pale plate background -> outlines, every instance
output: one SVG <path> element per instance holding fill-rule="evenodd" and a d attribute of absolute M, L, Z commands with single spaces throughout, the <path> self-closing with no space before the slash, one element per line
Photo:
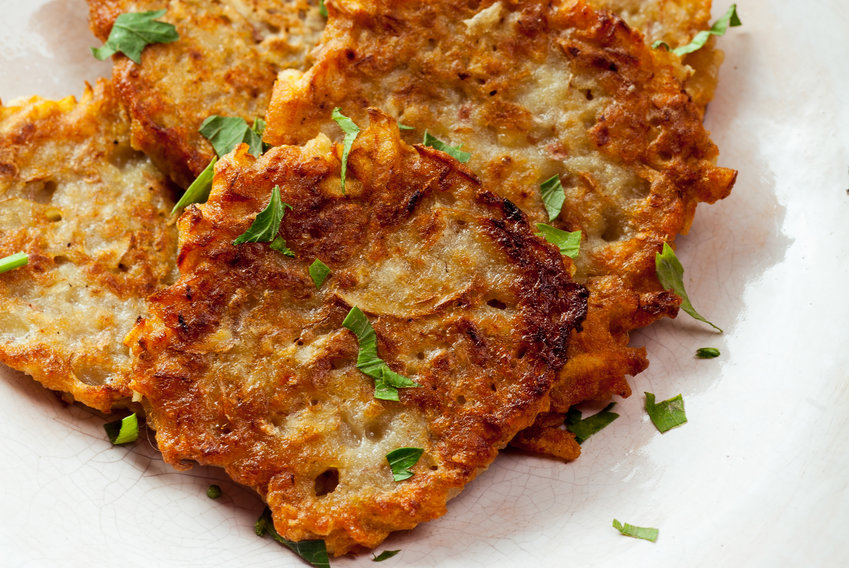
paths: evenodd
<path fill-rule="evenodd" d="M 385 566 L 802 566 L 844 566 L 849 550 L 849 457 L 845 433 L 849 427 L 849 123 L 849 5 L 843 0 L 786 1 L 740 0 L 739 11 L 744 24 L 719 41 L 727 54 L 716 99 L 708 111 L 708 125 L 722 151 L 721 163 L 741 170 L 733 196 L 718 205 L 700 208 L 691 234 L 678 241 L 687 287 L 696 307 L 727 331 L 721 337 L 684 315 L 634 336 L 634 343 L 647 345 L 652 367 L 634 381 L 635 395 L 616 406 L 622 418 L 584 444 L 584 457 L 571 464 L 507 453 L 450 505 L 448 516 L 387 540 L 383 548 L 403 550 Z M 68 408 L 30 379 L 2 367 L 0 385 L 0 555 L 5 566 L 302 566 L 286 549 L 253 535 L 253 523 L 262 508 L 259 499 L 207 467 L 179 474 L 163 463 L 146 440 L 128 448 L 112 448 L 103 435 L 102 420 L 77 407 Z M 81 0 L 0 0 L 0 97 L 5 101 L 32 94 L 54 97 L 81 93 L 83 82 L 109 73 L 110 65 L 90 58 L 85 3 Z M 656 393 L 659 400 L 683 393 L 690 423 L 661 436 L 642 412 L 643 390 Z M 661 529 L 657 544 L 623 537 L 610 527 L 612 518 Z M 712 362 L 693 359 L 693 351 L 700 346 L 717 346 L 723 355 Z M 372 566 L 368 555 L 333 562 L 338 566 Z M 225 495 L 215 502 L 204 497 L 207 485 L 220 483 Z M 727 6 L 717 3 L 717 17 Z"/>

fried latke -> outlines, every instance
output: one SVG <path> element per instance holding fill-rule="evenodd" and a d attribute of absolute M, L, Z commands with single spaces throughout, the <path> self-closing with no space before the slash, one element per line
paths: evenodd
<path fill-rule="evenodd" d="M 673 48 L 688 44 L 699 31 L 710 29 L 711 0 L 592 0 L 588 2 L 593 6 L 610 10 L 621 17 L 630 27 L 643 33 L 647 44 L 651 45 L 656 41 L 662 41 Z M 688 93 L 699 108 L 703 111 L 712 98 L 717 84 L 719 68 L 725 55 L 715 47 L 716 39 L 712 36 L 701 50 L 683 56 L 681 61 L 684 66 L 685 76 L 684 85 Z"/>
<path fill-rule="evenodd" d="M 470 168 L 491 188 L 524 210 L 534 222 L 549 222 L 541 199 L 540 184 L 555 174 L 563 182 L 565 202 L 559 217 L 552 222 L 559 229 L 583 232 L 576 278 L 590 289 L 589 311 L 583 332 L 574 335 L 568 360 L 552 393 L 552 410 L 560 414 L 579 401 L 630 394 L 625 378 L 646 368 L 645 350 L 628 347 L 629 332 L 665 316 L 675 317 L 680 300 L 657 282 L 653 256 L 689 227 L 698 202 L 712 202 L 729 194 L 737 172 L 714 166 L 718 151 L 701 124 L 701 113 L 683 89 L 676 57 L 663 50 L 652 50 L 616 16 L 575 1 L 546 3 L 533 1 L 483 2 L 476 8 L 445 1 L 418 3 L 395 0 L 364 2 L 338 0 L 330 4 L 330 19 L 312 68 L 305 73 L 285 71 L 278 80 L 267 117 L 266 141 L 273 144 L 302 142 L 321 132 L 338 138 L 339 130 L 329 118 L 333 106 L 360 121 L 369 106 L 381 107 L 400 122 L 416 128 L 404 134 L 407 140 L 420 139 L 424 130 L 471 153 Z M 561 450 L 562 456 L 574 456 L 576 445 Z M 528 435 L 521 447 L 535 449 Z"/>
<path fill-rule="evenodd" d="M 122 13 L 168 9 L 160 20 L 176 25 L 180 40 L 167 44 L 152 44 L 144 49 L 141 66 L 120 53 L 114 57 L 113 79 L 122 102 L 126 105 L 133 121 L 133 146 L 143 151 L 180 186 L 186 188 L 207 165 L 213 155 L 212 146 L 197 132 L 203 120 L 213 114 L 242 117 L 249 122 L 264 115 L 275 77 L 282 68 L 305 68 L 308 51 L 314 46 L 324 25 L 316 0 L 212 0 L 205 2 L 185 0 L 88 0 L 92 32 L 105 42 L 116 18 Z"/>
<path fill-rule="evenodd" d="M 106 412 L 115 402 L 131 395 L 126 385 L 131 355 L 121 341 L 145 309 L 145 298 L 157 288 L 172 281 L 175 275 L 176 229 L 165 224 L 173 203 L 173 189 L 145 156 L 129 147 L 129 122 L 108 82 L 102 81 L 93 90 L 88 87 L 78 103 L 72 96 L 56 102 L 33 98 L 16 106 L 0 107 L 0 258 L 20 251 L 29 254 L 29 264 L 0 275 L 0 361 L 29 374 L 48 388 L 67 393 L 72 399 Z"/>
<path fill-rule="evenodd" d="M 278 146 L 256 159 L 243 146 L 218 163 L 209 202 L 188 208 L 180 219 L 179 281 L 151 297 L 151 318 L 141 321 L 127 339 L 136 359 L 132 389 L 142 394 L 165 461 L 182 468 L 190 461 L 223 467 L 233 479 L 258 491 L 270 505 L 278 533 L 291 540 L 323 538 L 332 555 L 379 544 L 391 531 L 409 528 L 444 514 L 446 501 L 487 466 L 514 435 L 548 407 L 547 392 L 565 358 L 568 336 L 586 312 L 586 289 L 571 282 L 558 250 L 533 235 L 523 212 L 481 186 L 473 174 L 438 150 L 403 144 L 395 122 L 376 111 L 360 121 L 361 131 L 349 156 L 345 195 L 340 191 L 340 148 L 322 134 L 304 146 Z M 400 389 L 400 402 L 375 399 L 375 382 L 357 368 L 358 339 L 341 325 L 352 305 L 361 308 L 376 330 L 379 356 L 396 372 L 416 381 L 420 387 Z M 275 185 L 288 205 L 278 234 L 294 252 L 294 259 L 274 250 L 266 243 L 232 244 L 268 203 Z M 425 449 L 409 480 L 394 482 L 385 455 L 403 446 Z M 307 270 L 317 257 L 329 266 L 332 275 L 318 289 Z"/>

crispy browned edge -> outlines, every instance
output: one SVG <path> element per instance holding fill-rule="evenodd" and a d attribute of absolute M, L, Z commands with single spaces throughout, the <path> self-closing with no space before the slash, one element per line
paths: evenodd
<path fill-rule="evenodd" d="M 631 393 L 625 376 L 640 373 L 648 364 L 644 349 L 628 347 L 629 331 L 648 325 L 663 316 L 674 317 L 680 300 L 671 292 L 662 289 L 655 274 L 654 259 L 665 241 L 672 244 L 676 235 L 688 231 L 698 202 L 711 203 L 728 195 L 736 178 L 736 171 L 714 166 L 718 151 L 701 123 L 701 110 L 682 87 L 676 55 L 646 46 L 640 33 L 630 29 L 618 16 L 606 11 L 597 11 L 581 2 L 562 1 L 558 12 L 551 3 L 514 0 L 508 4 L 523 11 L 520 29 L 525 35 L 514 45 L 504 45 L 498 58 L 512 59 L 503 49 L 545 50 L 551 30 L 571 30 L 555 39 L 578 73 L 589 73 L 616 99 L 588 132 L 600 152 L 611 156 L 651 181 L 651 207 L 639 214 L 644 233 L 592 259 L 598 274 L 585 282 L 591 292 L 590 310 L 582 332 L 574 334 L 569 359 L 552 393 L 552 416 L 542 416 L 535 429 L 524 433 L 516 441 L 517 446 L 573 459 L 580 450 L 568 433 L 552 431 L 547 425 L 556 423 L 570 406 L 586 400 L 604 400 L 615 394 L 627 397 Z M 412 9 L 403 10 L 405 2 L 383 0 L 372 4 L 380 16 L 371 20 L 367 14 L 346 15 L 331 3 L 328 28 L 315 55 L 316 64 L 307 76 L 329 75 L 327 90 L 320 84 L 310 84 L 305 99 L 293 104 L 279 104 L 275 95 L 269 108 L 266 140 L 274 144 L 297 141 L 299 124 L 308 132 L 311 124 L 321 124 L 334 106 L 342 105 L 356 121 L 365 106 L 374 103 L 342 72 L 334 74 L 333 69 L 346 69 L 374 75 L 393 69 L 392 55 L 384 52 L 379 33 L 398 34 L 441 18 L 457 18 L 455 6 L 444 2 L 428 3 L 427 10 L 411 15 Z M 435 64 L 418 72 L 427 73 L 428 81 L 446 83 L 446 88 L 463 80 L 448 67 Z M 579 211 L 565 211 L 554 225 L 568 231 L 581 230 Z M 497 187 L 498 170 L 483 173 L 484 183 Z M 357 46 L 346 45 L 344 39 L 349 32 L 357 38 Z M 369 37 L 370 28 L 379 30 Z"/>
<path fill-rule="evenodd" d="M 365 245 L 361 235 L 375 236 L 405 221 L 432 192 L 451 191 L 457 184 L 472 185 L 477 203 L 492 212 L 487 228 L 494 242 L 519 268 L 521 283 L 515 287 L 526 328 L 522 334 L 529 348 L 519 364 L 525 372 L 511 380 L 519 387 L 513 400 L 497 400 L 487 384 L 479 385 L 481 397 L 471 409 L 458 402 L 456 393 L 426 388 L 403 390 L 401 402 L 425 414 L 438 435 L 437 450 L 449 466 L 405 481 L 406 505 L 388 502 L 364 502 L 357 505 L 379 530 L 343 519 L 337 522 L 354 523 L 355 538 L 338 528 L 317 536 L 325 539 L 331 553 L 342 554 L 358 546 L 376 546 L 390 530 L 406 529 L 444 513 L 445 501 L 491 462 L 501 448 L 547 406 L 547 393 L 556 369 L 564 363 L 569 329 L 578 324 L 585 314 L 586 290 L 570 282 L 560 252 L 532 235 L 524 214 L 507 201 L 480 187 L 473 173 L 435 149 L 402 145 L 395 122 L 373 111 L 370 126 L 357 138 L 349 160 L 348 180 L 360 178 L 365 187 L 360 196 L 324 195 L 320 180 L 338 175 L 338 159 L 301 161 L 298 147 L 276 147 L 257 160 L 241 149 L 218 164 L 212 197 L 205 205 L 189 207 L 180 220 L 181 246 L 179 257 L 180 281 L 151 297 L 151 318 L 140 322 L 127 339 L 137 357 L 134 386 L 150 403 L 149 415 L 166 462 L 184 468 L 188 460 L 225 467 L 234 480 L 258 490 L 274 509 L 297 501 L 286 475 L 274 476 L 286 456 L 249 456 L 244 467 L 232 466 L 232 459 L 246 456 L 233 440 L 253 440 L 252 426 L 263 417 L 264 406 L 251 407 L 243 400 L 232 411 L 244 414 L 230 424 L 234 430 L 218 440 L 206 434 L 217 418 L 205 405 L 193 381 L 204 371 L 197 357 L 198 344 L 221 323 L 229 293 L 246 282 L 264 282 L 306 298 L 331 292 L 319 291 L 305 275 L 313 258 L 321 257 L 335 271 Z M 279 232 L 299 255 L 282 266 L 264 243 L 233 247 L 232 239 L 246 229 L 253 216 L 265 206 L 272 185 L 280 184 L 284 201 L 292 205 Z M 398 343 L 407 340 L 377 321 L 382 356 L 392 362 Z M 331 323 L 339 327 L 348 308 L 329 296 L 324 302 L 332 311 Z M 356 359 L 356 344 L 350 335 L 332 356 Z M 405 152 L 404 162 L 386 168 L 386 154 Z M 310 460 L 295 449 L 288 458 L 302 462 Z M 277 521 L 278 532 L 292 536 L 287 526 Z M 473 345 L 476 340 L 473 328 L 464 332 Z M 333 527 L 334 519 L 313 519 Z M 350 205 L 360 200 L 366 203 L 359 209 Z M 452 368 L 438 371 L 452 376 Z M 450 380 L 435 383 L 452 385 Z"/>
<path fill-rule="evenodd" d="M 98 156 L 105 156 L 120 141 L 128 146 L 128 120 L 121 109 L 110 82 L 100 79 L 93 88 L 87 84 L 80 100 L 69 97 L 60 101 L 39 100 L 32 106 L 0 108 L 0 120 L 15 120 L 13 129 L 0 135 L 0 176 L 13 180 L 19 177 L 19 163 L 28 163 L 43 144 L 50 143 L 77 145 L 73 150 L 79 154 L 79 146 L 88 149 L 83 158 L 63 164 L 83 176 L 90 162 L 97 163 Z M 75 377 L 69 360 L 62 354 L 42 343 L 36 343 L 21 349 L 0 349 L 0 361 L 13 368 L 27 372 L 47 388 L 57 391 L 69 402 L 78 401 L 94 409 L 108 413 L 115 405 L 122 406 L 128 403 L 131 394 L 127 385 L 128 377 L 108 385 L 87 385 Z M 22 251 L 29 255 L 28 265 L 2 275 L 5 282 L 12 283 L 32 279 L 34 286 L 45 286 L 58 261 L 43 248 L 35 231 L 38 225 L 51 223 L 48 219 L 35 220 L 35 227 L 25 227 L 13 232 L 0 231 L 0 257 Z M 144 269 L 138 278 L 125 274 L 118 278 L 110 268 L 92 260 L 75 256 L 75 261 L 86 263 L 86 272 L 92 283 L 122 298 L 145 297 L 160 285 L 159 275 L 151 268 Z M 169 231 L 164 231 L 158 240 L 142 242 L 155 237 L 155 233 L 132 235 L 136 246 L 130 247 L 126 261 L 128 265 L 143 266 L 151 261 L 145 252 L 149 246 L 159 250 L 175 247 L 176 242 L 167 238 Z M 161 227 L 164 221 L 151 207 L 138 207 L 132 214 L 150 227 Z M 171 196 L 172 188 L 163 177 L 158 183 L 158 190 Z"/>

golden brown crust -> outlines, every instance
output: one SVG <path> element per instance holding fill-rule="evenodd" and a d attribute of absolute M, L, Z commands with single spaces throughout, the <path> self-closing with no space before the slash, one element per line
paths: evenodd
<path fill-rule="evenodd" d="M 143 52 L 141 66 L 122 55 L 115 55 L 113 77 L 117 89 L 133 120 L 133 145 L 151 156 L 155 163 L 182 187 L 186 187 L 207 165 L 213 155 L 212 147 L 197 131 L 204 119 L 213 114 L 242 117 L 249 122 L 264 115 L 272 85 L 278 71 L 288 67 L 304 68 L 309 53 L 324 26 L 324 20 L 318 13 L 317 0 L 252 1 L 218 0 L 199 2 L 180 0 L 89 0 L 91 28 L 97 37 L 105 41 L 115 20 L 121 13 L 166 9 L 168 13 L 160 19 L 176 26 L 180 39 L 174 43 L 150 45 Z"/>
<path fill-rule="evenodd" d="M 683 89 L 676 57 L 662 50 L 652 50 L 616 16 L 578 2 L 490 1 L 460 6 L 447 1 L 423 4 L 398 0 L 363 2 L 337 0 L 331 5 L 329 23 L 312 68 L 307 73 L 287 72 L 277 82 L 268 115 L 267 142 L 280 143 L 302 142 L 320 131 L 336 137 L 339 131 L 328 117 L 335 105 L 358 121 L 370 105 L 386 109 L 402 123 L 418 129 L 407 140 L 418 138 L 424 130 L 471 153 L 470 167 L 490 186 L 541 223 L 547 221 L 538 184 L 556 173 L 564 185 L 566 202 L 555 226 L 569 231 L 582 230 L 583 239 L 575 277 L 592 291 L 590 315 L 570 347 L 570 357 L 552 394 L 553 411 L 562 412 L 581 400 L 630 393 L 624 375 L 640 372 L 647 364 L 643 350 L 627 347 L 629 331 L 677 312 L 678 299 L 662 289 L 655 276 L 654 255 L 689 227 L 698 201 L 712 202 L 728 195 L 737 172 L 713 165 L 718 152 L 701 123 L 701 112 Z"/>
<path fill-rule="evenodd" d="M 303 146 L 279 146 L 255 160 L 243 147 L 218 163 L 212 193 L 207 204 L 189 207 L 180 220 L 179 282 L 151 297 L 151 318 L 141 322 L 127 339 L 137 359 L 133 387 L 149 401 L 148 413 L 165 460 L 179 467 L 188 460 L 224 467 L 235 480 L 256 489 L 269 502 L 277 530 L 288 539 L 324 538 L 332 554 L 378 545 L 390 531 L 410 528 L 444 513 L 446 501 L 492 461 L 498 450 L 548 406 L 548 389 L 565 360 L 568 334 L 586 314 L 586 290 L 572 283 L 557 249 L 533 236 L 525 216 L 513 205 L 481 187 L 474 175 L 439 151 L 404 144 L 391 118 L 372 112 L 355 142 L 348 163 L 346 196 L 340 192 L 340 147 L 322 135 Z M 356 369 L 357 341 L 341 322 L 353 304 L 365 312 L 377 332 L 379 354 L 393 370 L 418 381 L 420 388 L 400 389 L 400 403 L 375 399 L 372 379 Z M 232 245 L 267 203 L 275 185 L 289 205 L 279 233 L 297 256 L 292 259 L 270 249 L 267 243 Z M 420 447 L 426 451 L 408 481 L 394 482 L 384 455 L 400 447 Z M 320 290 L 310 280 L 308 266 L 318 257 L 333 271 Z"/>
<path fill-rule="evenodd" d="M 129 148 L 129 121 L 122 111 L 110 84 L 103 80 L 93 90 L 88 87 L 79 103 L 71 97 L 56 102 L 33 98 L 17 107 L 0 107 L 0 258 L 19 251 L 29 254 L 29 265 L 0 275 L 0 361 L 29 374 L 49 388 L 67 393 L 73 399 L 103 411 L 130 394 L 126 385 L 130 364 L 129 352 L 121 341 L 144 310 L 145 297 L 174 277 L 175 268 L 176 231 L 165 224 L 173 203 L 172 188 L 145 156 Z"/>

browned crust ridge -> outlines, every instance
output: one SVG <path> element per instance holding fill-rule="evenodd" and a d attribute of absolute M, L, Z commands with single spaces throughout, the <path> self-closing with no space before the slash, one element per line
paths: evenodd
<path fill-rule="evenodd" d="M 566 357 L 569 333 L 586 314 L 586 290 L 570 281 L 564 261 L 555 248 L 534 236 L 522 211 L 484 188 L 470 171 L 437 150 L 403 143 L 393 120 L 373 110 L 355 142 L 348 161 L 347 194 L 340 193 L 340 148 L 322 135 L 303 146 L 278 146 L 256 160 L 243 147 L 219 162 L 208 203 L 189 207 L 180 219 L 179 282 L 151 297 L 151 317 L 139 323 L 127 341 L 137 357 L 132 387 L 148 401 L 148 415 L 165 460 L 180 468 L 193 461 L 223 467 L 235 480 L 257 490 L 270 504 L 277 530 L 291 540 L 323 538 L 332 555 L 379 544 L 389 533 L 444 515 L 446 501 L 489 464 L 514 435 L 548 407 L 548 391 Z M 341 323 L 352 304 L 365 311 L 377 332 L 379 354 L 394 371 L 414 379 L 421 387 L 401 389 L 399 403 L 374 399 L 373 380 L 356 369 L 357 342 Z M 291 209 L 286 212 L 279 234 L 294 252 L 294 259 L 270 249 L 267 243 L 232 245 L 267 203 L 275 185 Z M 426 450 L 407 481 L 393 482 L 384 455 L 402 445 Z M 307 270 L 317 257 L 329 266 L 332 276 L 318 289 Z"/>

